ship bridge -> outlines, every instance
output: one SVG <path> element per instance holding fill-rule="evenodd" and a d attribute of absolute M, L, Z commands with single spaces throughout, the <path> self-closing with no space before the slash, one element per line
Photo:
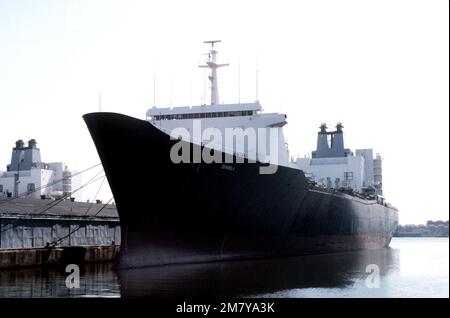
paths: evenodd
<path fill-rule="evenodd" d="M 217 68 L 229 65 L 227 64 L 217 64 L 216 59 L 217 52 L 214 48 L 214 44 L 220 41 L 205 41 L 212 45 L 206 64 L 199 66 L 211 69 L 211 75 L 207 77 L 211 82 L 211 101 L 210 105 L 171 107 L 162 108 L 154 106 L 146 111 L 146 120 L 159 129 L 175 138 L 181 138 L 187 141 L 208 146 L 215 149 L 245 157 L 251 157 L 262 162 L 272 162 L 282 165 L 289 165 L 289 155 L 282 128 L 287 123 L 285 114 L 275 113 L 264 113 L 259 101 L 251 103 L 225 104 L 219 104 L 219 96 L 217 80 Z M 234 130 L 234 140 L 228 143 L 225 137 L 230 130 Z M 211 127 L 216 132 L 213 137 L 211 133 Z M 184 134 L 179 134 L 181 129 Z M 238 132 L 241 128 L 243 133 Z"/>
<path fill-rule="evenodd" d="M 170 108 L 172 107 L 164 108 L 160 108 L 154 107 L 148 110 L 146 114 L 147 120 L 165 120 L 188 119 L 214 118 L 223 117 L 248 116 L 256 115 L 262 111 L 261 104 L 257 101 L 254 103 L 230 104 L 213 105 L 215 106 L 207 105 L 180 107 Z"/>

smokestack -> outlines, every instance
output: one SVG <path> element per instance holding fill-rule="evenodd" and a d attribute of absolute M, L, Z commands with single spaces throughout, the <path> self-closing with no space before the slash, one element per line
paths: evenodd
<path fill-rule="evenodd" d="M 316 152 L 314 152 L 314 158 L 317 154 L 317 157 L 320 157 L 329 152 L 329 147 L 327 137 L 327 127 L 325 123 L 320 124 L 320 131 L 318 132 L 317 143 Z"/>
<path fill-rule="evenodd" d="M 332 141 L 331 149 L 332 148 L 333 155 L 337 157 L 344 157 L 345 155 L 344 144 L 343 133 L 343 129 L 342 131 L 343 126 L 341 122 L 338 122 L 336 126 L 336 130 L 333 134 Z"/>
<path fill-rule="evenodd" d="M 35 139 L 30 139 L 28 142 L 28 147 L 33 148 L 35 148 L 37 143 Z"/>
<path fill-rule="evenodd" d="M 21 140 L 17 140 L 16 143 L 16 149 L 22 149 L 24 147 L 24 143 L 23 140 L 19 139 Z"/>

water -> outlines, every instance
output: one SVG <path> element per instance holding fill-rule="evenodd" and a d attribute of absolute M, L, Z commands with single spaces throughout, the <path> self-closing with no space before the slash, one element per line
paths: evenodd
<path fill-rule="evenodd" d="M 390 248 L 385 249 L 277 259 L 158 267 L 131 270 L 113 271 L 110 264 L 100 264 L 85 266 L 81 271 L 79 289 L 68 289 L 65 282 L 67 275 L 63 270 L 21 269 L 0 271 L 0 297 L 171 297 L 175 296 L 184 297 L 206 296 L 265 297 L 295 298 L 302 297 L 449 297 L 449 238 L 394 238 Z"/>

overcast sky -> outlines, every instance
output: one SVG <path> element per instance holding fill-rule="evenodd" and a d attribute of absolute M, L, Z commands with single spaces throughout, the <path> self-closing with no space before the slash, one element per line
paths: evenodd
<path fill-rule="evenodd" d="M 185 1 L 39 0 L 0 0 L 0 169 L 5 171 L 16 139 L 36 138 L 44 161 L 65 161 L 73 169 L 82 169 L 100 162 L 81 115 L 98 110 L 100 90 L 102 94 L 102 110 L 123 113 L 143 119 L 154 99 L 153 80 L 156 76 L 156 106 L 199 105 L 204 95 L 205 72 L 197 67 L 207 49 L 202 41 L 220 39 L 218 59 L 231 65 L 219 70 L 220 102 L 233 103 L 239 100 L 238 73 L 240 63 L 240 102 L 253 102 L 256 98 L 256 69 L 258 69 L 258 98 L 266 111 L 288 113 L 288 123 L 285 132 L 292 155 L 304 155 L 314 149 L 319 125 L 324 122 L 331 126 L 343 121 L 347 148 L 372 148 L 383 155 L 385 196 L 400 209 L 400 223 L 422 223 L 430 219 L 449 219 L 449 4 L 448 0 L 398 1 L 260 1 Z M 84 192 L 85 199 L 94 197 L 96 185 Z M 99 196 L 105 201 L 111 196 L 105 185 Z"/>

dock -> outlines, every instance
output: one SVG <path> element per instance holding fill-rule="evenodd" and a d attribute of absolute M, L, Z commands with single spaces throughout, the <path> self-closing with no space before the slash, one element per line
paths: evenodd
<path fill-rule="evenodd" d="M 119 219 L 115 205 L 98 202 L 90 203 L 67 200 L 58 201 L 45 199 L 23 198 L 12 198 L 0 197 L 0 268 L 11 268 L 27 266 L 38 266 L 77 263 L 101 262 L 113 260 L 119 252 L 120 246 L 120 226 Z"/>

